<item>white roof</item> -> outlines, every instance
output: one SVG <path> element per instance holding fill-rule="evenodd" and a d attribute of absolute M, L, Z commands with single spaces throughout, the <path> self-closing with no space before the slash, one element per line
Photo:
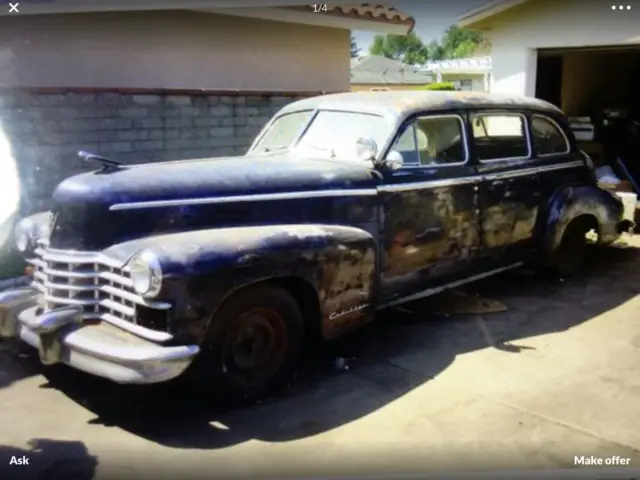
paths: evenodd
<path fill-rule="evenodd" d="M 454 59 L 450 59 L 433 62 L 427 62 L 423 67 L 425 70 L 437 72 L 437 71 L 454 73 L 459 71 L 468 72 L 478 71 L 476 72 L 481 73 L 491 70 L 491 57 L 487 56 L 477 56 L 479 57 L 474 57 Z"/>

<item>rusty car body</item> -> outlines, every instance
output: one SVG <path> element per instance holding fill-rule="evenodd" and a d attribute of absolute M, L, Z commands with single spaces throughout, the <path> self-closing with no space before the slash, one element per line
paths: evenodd
<path fill-rule="evenodd" d="M 334 339 L 371 320 L 378 310 L 423 297 L 533 261 L 568 273 L 580 267 L 586 231 L 595 230 L 601 243 L 611 243 L 628 227 L 619 198 L 597 187 L 587 156 L 580 151 L 564 116 L 556 107 L 536 99 L 473 93 L 439 92 L 357 92 L 316 97 L 289 104 L 273 117 L 244 156 L 125 166 L 94 155 L 104 168 L 64 180 L 54 192 L 51 211 L 25 218 L 16 230 L 16 243 L 32 267 L 32 286 L 0 293 L 0 335 L 18 338 L 38 349 L 43 364 L 61 363 L 121 383 L 156 383 L 191 374 L 231 399 L 259 398 L 283 383 L 294 367 L 306 343 L 312 336 Z"/>

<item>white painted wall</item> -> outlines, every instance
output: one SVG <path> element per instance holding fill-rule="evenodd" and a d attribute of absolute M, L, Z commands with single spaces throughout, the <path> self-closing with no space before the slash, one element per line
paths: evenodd
<path fill-rule="evenodd" d="M 622 45 L 640 45 L 640 6 L 635 2 L 621 2 L 625 4 L 633 4 L 633 8 L 628 11 L 611 10 L 611 3 L 600 0 L 533 0 L 495 17 L 478 26 L 489 30 L 487 33 L 492 43 L 492 75 L 490 91 L 534 96 L 535 91 L 536 63 L 536 49 L 545 48 L 563 48 Z"/>
<path fill-rule="evenodd" d="M 492 60 L 493 64 L 490 82 L 490 91 L 493 92 L 533 96 L 535 92 L 535 85 L 537 54 L 535 49 L 520 45 L 508 43 L 504 44 L 499 42 L 492 46 Z"/>

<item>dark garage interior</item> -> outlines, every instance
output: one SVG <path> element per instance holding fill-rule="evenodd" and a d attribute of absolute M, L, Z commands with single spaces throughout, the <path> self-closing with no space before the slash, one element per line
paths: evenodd
<path fill-rule="evenodd" d="M 536 96 L 560 107 L 570 119 L 574 132 L 582 150 L 590 155 L 597 167 L 609 166 L 615 175 L 604 175 L 605 184 L 615 183 L 615 176 L 619 181 L 614 190 L 638 193 L 638 185 L 640 181 L 640 87 L 640 48 L 616 47 L 565 49 L 542 49 L 538 51 L 536 83 Z"/>

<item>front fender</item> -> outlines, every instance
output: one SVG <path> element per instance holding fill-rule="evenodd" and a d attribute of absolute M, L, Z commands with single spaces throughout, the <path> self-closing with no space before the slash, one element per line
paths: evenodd
<path fill-rule="evenodd" d="M 617 226 L 623 217 L 623 206 L 621 200 L 609 192 L 594 186 L 586 186 L 566 187 L 557 192 L 549 202 L 543 234 L 543 248 L 548 252 L 553 252 L 559 246 L 565 231 L 571 221 L 581 215 L 589 215 L 595 218 L 598 224 L 599 243 L 610 243 L 618 238 Z"/>
<path fill-rule="evenodd" d="M 112 247 L 103 253 L 124 261 L 140 249 L 149 248 L 159 257 L 167 285 L 166 294 L 176 307 L 174 328 L 189 336 L 202 336 L 207 326 L 203 319 L 209 319 L 227 297 L 240 289 L 255 283 L 270 279 L 290 279 L 303 282 L 315 292 L 320 309 L 321 329 L 324 337 L 331 338 L 370 318 L 374 307 L 375 243 L 371 234 L 358 228 L 328 225 L 278 225 L 214 229 L 157 236 L 138 240 Z"/>

